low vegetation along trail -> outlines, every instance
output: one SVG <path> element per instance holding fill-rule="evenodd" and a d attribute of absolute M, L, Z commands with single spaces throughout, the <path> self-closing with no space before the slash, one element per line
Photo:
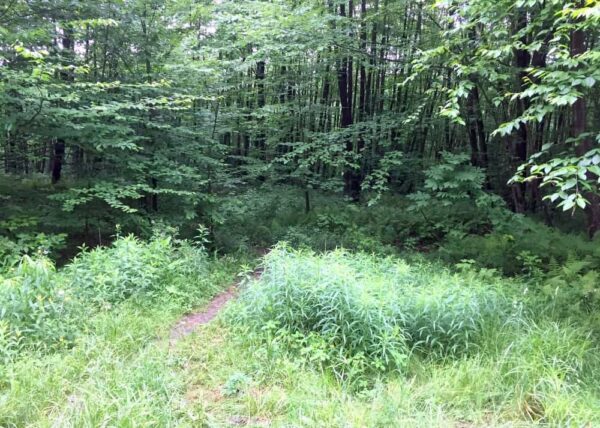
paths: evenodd
<path fill-rule="evenodd" d="M 207 324 L 215 318 L 229 301 L 236 297 L 238 287 L 239 287 L 242 281 L 238 280 L 212 299 L 202 310 L 188 314 L 178 321 L 171 331 L 170 336 L 170 344 L 173 345 L 180 339 L 192 333 L 200 326 Z M 252 278 L 257 279 L 263 274 L 263 267 L 256 267 L 252 273 Z M 265 250 L 260 250 L 260 254 L 264 256 L 269 252 Z"/>

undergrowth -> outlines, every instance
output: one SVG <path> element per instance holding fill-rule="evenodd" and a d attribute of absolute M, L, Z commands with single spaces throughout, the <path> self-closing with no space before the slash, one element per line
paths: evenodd
<path fill-rule="evenodd" d="M 216 285 L 206 280 L 209 269 L 208 257 L 204 249 L 164 234 L 155 236 L 151 241 L 144 242 L 132 236 L 118 238 L 110 247 L 99 247 L 90 251 L 84 250 L 66 267 L 57 271 L 51 261 L 41 255 L 36 257 L 24 256 L 20 262 L 0 275 L 0 357 L 10 359 L 25 351 L 45 351 L 72 346 L 78 334 L 84 332 L 89 316 L 100 311 L 110 311 L 113 306 L 128 300 L 138 301 L 141 305 L 164 303 L 185 310 L 218 291 Z"/>
<path fill-rule="evenodd" d="M 261 362 L 237 377 L 262 376 L 267 385 L 287 381 L 265 375 L 292 364 L 304 373 L 314 371 L 327 380 L 330 376 L 338 386 L 351 395 L 406 409 L 407 404 L 387 393 L 406 394 L 422 406 L 437 405 L 441 421 L 421 413 L 413 423 L 417 426 L 454 425 L 449 420 L 460 419 L 488 426 L 496 426 L 511 421 L 516 425 L 580 426 L 600 423 L 600 361 L 594 327 L 584 313 L 568 313 L 549 309 L 565 306 L 565 301 L 530 288 L 533 282 L 503 278 L 493 271 L 479 270 L 468 264 L 461 265 L 453 272 L 438 265 L 423 262 L 409 264 L 398 258 L 349 253 L 342 250 L 321 254 L 280 245 L 266 257 L 263 277 L 247 283 L 237 303 L 228 310 L 226 319 L 237 339 L 236 343 Z M 387 409 L 381 410 L 391 425 L 410 416 Z M 371 423 L 376 409 L 371 408 L 362 415 Z M 309 388 L 290 374 L 300 384 L 289 388 Z"/>
<path fill-rule="evenodd" d="M 231 283 L 242 259 L 209 257 L 203 248 L 163 235 L 158 235 L 147 243 L 130 236 L 118 238 L 112 246 L 82 252 L 73 263 L 57 271 L 47 259 L 26 257 L 14 268 L 3 274 L 0 286 L 1 327 L 0 352 L 0 427 L 41 426 L 79 427 L 114 426 L 194 426 L 195 421 L 189 418 L 182 400 L 186 380 L 181 376 L 182 361 L 170 353 L 168 344 L 163 338 L 168 337 L 171 326 L 190 308 L 202 304 L 215 293 Z"/>
<path fill-rule="evenodd" d="M 297 251 L 281 244 L 265 258 L 265 272 L 259 281 L 251 282 L 241 295 L 238 303 L 229 313 L 233 323 L 245 331 L 243 335 L 271 345 L 278 344 L 296 350 L 337 374 L 340 379 L 364 380 L 367 373 L 405 370 L 409 357 L 414 353 L 433 358 L 455 358 L 475 352 L 486 331 L 492 327 L 509 321 L 522 306 L 508 298 L 497 281 L 482 281 L 476 274 L 460 275 L 426 265 L 410 265 L 396 258 L 381 258 L 364 254 L 353 254 L 340 250 L 320 255 L 307 251 Z"/>
<path fill-rule="evenodd" d="M 282 239 L 291 243 L 277 245 L 264 260 L 264 274 L 245 283 L 238 301 L 226 311 L 225 321 L 204 331 L 175 353 L 153 344 L 180 315 L 214 295 L 240 268 L 243 251 L 232 258 L 212 258 L 204 248 L 205 234 L 197 242 L 176 239 L 171 233 L 158 233 L 146 241 L 130 236 L 116 238 L 111 245 L 84 250 L 60 270 L 50 259 L 61 240 L 59 235 L 41 236 L 18 232 L 28 225 L 2 224 L 16 229 L 11 238 L 0 243 L 0 426 L 140 426 L 180 426 L 258 424 L 269 421 L 275 426 L 513 426 L 600 426 L 599 296 L 600 260 L 597 243 L 549 228 L 505 211 L 482 193 L 476 205 L 461 200 L 432 209 L 426 205 L 446 197 L 437 193 L 412 199 L 383 197 L 376 206 L 350 205 L 317 193 L 311 196 L 311 212 L 304 213 L 301 193 L 277 191 L 233 196 L 215 204 L 207 231 L 214 249 L 232 251 L 267 247 Z M 207 385 L 200 398 L 188 395 L 194 378 Z"/>

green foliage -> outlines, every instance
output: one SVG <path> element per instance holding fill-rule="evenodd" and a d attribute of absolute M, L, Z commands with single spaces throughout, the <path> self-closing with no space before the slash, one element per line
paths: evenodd
<path fill-rule="evenodd" d="M 470 235 L 466 236 L 449 236 L 441 245 L 437 253 L 443 260 L 454 263 L 464 259 L 475 260 L 480 267 L 497 268 L 507 275 L 516 275 L 529 273 L 531 266 L 526 263 L 528 259 L 534 258 L 539 260 L 539 264 L 535 267 L 546 271 L 554 265 L 563 265 L 570 258 L 585 260 L 589 258 L 593 266 L 597 266 L 600 261 L 600 251 L 596 242 L 577 235 L 566 234 L 554 229 L 527 219 L 515 217 L 515 222 L 483 236 Z"/>
<path fill-rule="evenodd" d="M 69 287 L 61 276 L 57 274 L 51 262 L 41 256 L 35 259 L 25 255 L 16 267 L 12 269 L 4 276 L 0 276 L 0 357 L 8 358 L 23 347 L 30 347 L 45 350 L 63 346 L 73 341 L 83 315 L 82 308 L 75 290 Z"/>
<path fill-rule="evenodd" d="M 456 77 L 444 83 L 441 90 L 446 96 L 438 114 L 472 130 L 473 118 L 469 112 L 480 93 L 485 93 L 490 108 L 501 109 L 509 113 L 500 119 L 491 114 L 486 125 L 492 128 L 491 137 L 515 141 L 531 138 L 532 133 L 538 132 L 552 116 L 571 108 L 581 125 L 572 125 L 570 132 L 556 132 L 542 145 L 525 149 L 526 155 L 517 155 L 521 164 L 510 184 L 534 181 L 552 188 L 546 198 L 567 210 L 583 209 L 595 201 L 589 201 L 589 193 L 598 195 L 598 173 L 597 126 L 587 129 L 585 107 L 587 100 L 597 95 L 597 82 L 600 78 L 600 56 L 586 45 L 598 35 L 589 30 L 596 26 L 600 15 L 594 1 L 571 2 L 553 1 L 549 2 L 504 0 L 491 4 L 485 0 L 474 0 L 460 8 L 452 2 L 438 0 L 433 6 L 447 17 L 449 25 L 444 29 L 441 43 L 421 53 L 415 63 L 415 75 L 431 71 L 431 67 L 440 64 L 450 64 Z M 510 23 L 511 29 L 505 29 L 506 23 Z"/>
<path fill-rule="evenodd" d="M 3 357 L 14 357 L 16 351 L 21 349 L 40 350 L 56 349 L 72 344 L 76 337 L 86 326 L 86 317 L 99 311 L 106 311 L 126 300 L 136 301 L 141 304 L 151 301 L 161 301 L 165 306 L 176 305 L 181 308 L 188 308 L 217 291 L 216 284 L 208 282 L 209 270 L 204 249 L 159 233 L 154 239 L 144 242 L 132 236 L 119 238 L 108 248 L 99 247 L 91 251 L 84 251 L 60 272 L 56 272 L 52 263 L 44 257 L 32 258 L 24 256 L 18 265 L 0 277 L 0 352 Z"/>
<path fill-rule="evenodd" d="M 384 243 L 377 229 L 383 227 L 381 223 L 367 222 L 382 204 L 371 207 L 349 205 L 339 196 L 317 192 L 311 192 L 311 212 L 305 213 L 305 195 L 301 190 L 288 186 L 263 186 L 263 187 L 225 197 L 217 200 L 208 220 L 213 224 L 211 238 L 216 247 L 225 251 L 246 250 L 252 246 L 265 247 L 271 246 L 283 240 L 296 247 L 307 247 L 320 250 L 334 249 L 338 247 L 385 254 L 393 253 L 393 238 Z M 338 209 L 343 204 L 344 210 Z"/>
<path fill-rule="evenodd" d="M 0 236 L 0 270 L 15 265 L 23 255 L 30 255 L 39 254 L 55 256 L 57 251 L 63 248 L 65 245 L 66 234 L 62 233 L 58 234 L 47 234 L 43 232 L 35 232 L 39 224 L 38 218 L 21 216 L 22 217 L 9 217 L 4 220 L 0 220 L 0 230 L 2 233 Z"/>
<path fill-rule="evenodd" d="M 485 178 L 483 171 L 479 168 L 468 165 L 469 157 L 465 154 L 455 154 L 444 152 L 440 163 L 429 168 L 424 172 L 425 176 L 424 191 L 408 196 L 413 202 L 410 210 L 426 210 L 435 209 L 438 205 L 449 206 L 459 203 L 478 199 L 483 193 L 482 188 Z"/>
<path fill-rule="evenodd" d="M 600 373 L 596 337 L 586 327 L 591 320 L 567 300 L 554 300 L 554 310 L 539 299 L 543 291 L 535 288 L 540 260 L 533 254 L 519 254 L 528 275 L 526 285 L 504 279 L 465 260 L 455 274 L 435 265 L 338 251 L 320 255 L 279 246 L 265 259 L 265 276 L 244 285 L 240 302 L 231 306 L 223 323 L 218 321 L 174 345 L 155 339 L 166 336 L 185 306 L 185 301 L 172 301 L 173 294 L 149 289 L 132 292 L 133 297 L 98 311 L 98 303 L 83 299 L 84 315 L 77 317 L 78 336 L 69 347 L 50 354 L 23 352 L 27 347 L 15 348 L 0 368 L 0 425 L 95 425 L 108 422 L 118 425 L 144 425 L 150 416 L 159 425 L 230 424 L 234 421 L 268 421 L 282 425 L 314 424 L 365 426 L 388 426 L 401 423 L 443 427 L 464 422 L 489 426 L 596 425 L 600 403 L 597 386 Z M 153 244 L 120 237 L 113 245 L 122 249 L 156 245 L 170 257 L 186 258 L 183 243 L 159 234 Z M 227 284 L 233 280 L 222 262 L 204 260 L 206 277 L 191 286 L 210 291 L 209 283 Z M 568 284 L 590 267 L 573 264 L 563 278 Z M 68 264 L 63 271 L 49 273 L 55 285 L 59 275 L 71 281 Z M 134 263 L 129 258 L 124 264 L 105 262 L 123 272 Z M 138 249 L 130 251 L 137 257 L 154 261 Z M 567 316 L 559 308 L 575 318 L 559 321 L 555 318 Z"/>
<path fill-rule="evenodd" d="M 0 11 L 0 426 L 197 426 L 201 425 L 390 426 L 600 425 L 600 365 L 598 359 L 600 253 L 596 242 L 541 226 L 520 213 L 544 214 L 549 225 L 564 219 L 551 203 L 576 214 L 570 222 L 579 233 L 585 209 L 590 237 L 600 228 L 598 127 L 600 63 L 597 1 L 532 0 L 320 1 L 64 0 L 10 1 Z M 242 256 L 280 243 L 265 261 L 265 274 L 249 283 L 225 323 L 189 339 L 192 349 L 181 351 L 160 341 L 177 317 L 231 282 L 232 259 L 210 259 L 205 247 Z M 437 258 L 455 265 L 449 269 L 427 261 Z M 189 241 L 175 239 L 175 228 Z"/>
<path fill-rule="evenodd" d="M 211 238 L 217 248 L 228 251 L 255 246 L 264 247 L 273 245 L 279 241 L 285 241 L 296 247 L 306 247 L 318 250 L 329 250 L 341 247 L 349 249 L 390 255 L 402 250 L 427 249 L 437 246 L 440 240 L 447 235 L 461 237 L 470 233 L 481 234 L 495 228 L 506 229 L 521 219 L 507 210 L 502 200 L 475 187 L 478 196 L 475 204 L 466 198 L 451 204 L 434 204 L 432 199 L 428 199 L 428 207 L 417 211 L 413 200 L 383 194 L 376 204 L 366 205 L 348 204 L 340 197 L 315 191 L 310 193 L 311 203 L 311 212 L 305 213 L 305 197 L 302 191 L 288 186 L 264 186 L 216 200 L 207 220 L 211 225 Z"/>
<path fill-rule="evenodd" d="M 511 310 L 509 302 L 497 286 L 490 284 L 484 286 L 476 276 L 463 278 L 425 266 L 410 266 L 404 262 L 390 258 L 378 258 L 362 254 L 352 255 L 340 250 L 318 256 L 312 252 L 293 251 L 283 245 L 273 250 L 265 259 L 265 272 L 260 280 L 249 284 L 240 297 L 240 303 L 229 312 L 234 322 L 242 328 L 248 329 L 250 335 L 269 343 L 282 337 L 292 343 L 300 341 L 301 345 L 287 345 L 302 350 L 310 358 L 331 369 L 341 378 L 369 371 L 403 370 L 410 352 L 421 352 L 426 355 L 445 356 L 461 355 L 475 350 L 482 332 L 491 324 L 509 316 Z"/>
<path fill-rule="evenodd" d="M 234 396 L 241 392 L 242 389 L 247 388 L 251 381 L 251 379 L 246 375 L 242 373 L 237 372 L 230 376 L 225 383 L 223 387 L 223 395 L 227 397 Z"/>
<path fill-rule="evenodd" d="M 157 346 L 156 338 L 164 333 L 164 326 L 170 324 L 179 313 L 172 306 L 164 305 L 143 308 L 128 302 L 109 312 L 93 313 L 89 311 L 81 322 L 85 322 L 87 329 L 70 348 L 56 353 L 43 355 L 21 354 L 19 358 L 0 367 L 0 425 L 9 427 L 26 425 L 37 426 L 61 425 L 65 427 L 110 425 L 119 426 L 146 426 L 150 422 L 160 426 L 193 424 L 190 418 L 180 412 L 180 396 L 185 390 L 186 379 L 180 375 L 181 362 L 170 354 L 166 347 Z"/>
<path fill-rule="evenodd" d="M 14 239 L 4 236 L 0 236 L 0 268 L 6 268 L 15 265 L 23 255 L 46 255 L 64 247 L 66 234 L 49 235 L 42 232 L 33 234 L 21 232 L 23 233 L 17 233 Z"/>
<path fill-rule="evenodd" d="M 176 244 L 170 236 L 157 236 L 146 244 L 131 235 L 117 240 L 109 248 L 97 248 L 91 251 L 84 251 L 64 270 L 64 274 L 74 288 L 78 289 L 86 299 L 99 305 L 117 302 L 133 297 L 151 297 L 164 293 L 172 293 L 174 297 L 187 291 L 194 292 L 193 284 L 201 281 L 206 274 L 206 256 L 202 249 L 195 248 L 185 242 Z"/>
<path fill-rule="evenodd" d="M 599 194 L 600 174 L 600 149 L 593 149 L 581 156 L 569 156 L 565 153 L 552 157 L 546 162 L 540 161 L 545 157 L 549 157 L 551 145 L 549 145 L 531 157 L 528 163 L 520 166 L 511 182 L 525 182 L 537 180 L 541 180 L 541 186 L 552 186 L 554 191 L 543 198 L 554 202 L 558 201 L 557 205 L 564 211 L 574 210 L 578 208 L 584 209 L 593 202 L 585 198 L 585 193 Z M 595 138 L 600 143 L 600 135 Z"/>
<path fill-rule="evenodd" d="M 423 219 L 422 231 L 416 234 L 418 239 L 422 241 L 441 241 L 447 234 L 459 237 L 469 233 L 479 234 L 512 221 L 513 217 L 500 197 L 483 191 L 485 178 L 484 171 L 480 168 L 470 166 L 468 156 L 464 154 L 453 154 L 444 152 L 440 163 L 436 164 L 425 170 L 425 182 L 422 190 L 407 196 L 411 203 L 407 209 L 415 215 Z"/>
<path fill-rule="evenodd" d="M 540 292 L 550 302 L 549 307 L 557 317 L 566 318 L 577 314 L 595 319 L 595 315 L 600 308 L 600 266 L 597 262 L 593 263 L 591 258 L 583 259 L 570 258 L 562 264 L 552 264 L 548 272 L 544 274 L 538 274 L 534 279 L 532 287 Z"/>

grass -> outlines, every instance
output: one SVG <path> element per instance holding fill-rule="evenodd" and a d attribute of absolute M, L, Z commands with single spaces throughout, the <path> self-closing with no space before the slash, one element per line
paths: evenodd
<path fill-rule="evenodd" d="M 306 251 L 295 251 L 283 246 L 272 251 L 265 261 L 265 273 L 260 280 L 250 283 L 228 316 L 240 346 L 250 349 L 250 359 L 263 358 L 254 370 L 243 373 L 269 388 L 274 384 L 287 385 L 289 375 L 299 383 L 284 387 L 284 391 L 309 390 L 307 397 L 328 396 L 323 400 L 339 403 L 330 416 L 320 414 L 316 420 L 327 420 L 334 426 L 377 426 L 396 425 L 449 426 L 464 423 L 487 426 L 502 425 L 592 426 L 600 423 L 600 363 L 597 343 L 583 318 L 553 319 L 546 314 L 542 295 L 526 297 L 524 284 L 499 277 L 487 271 L 466 270 L 456 274 L 436 265 L 408 264 L 398 259 L 337 251 L 321 255 Z M 283 420 L 297 422 L 298 403 L 293 399 Z M 402 366 L 390 361 L 397 353 L 401 356 Z M 317 386 L 312 389 L 303 380 L 308 378 Z M 310 405 L 312 414 L 321 406 Z M 346 419 L 336 420 L 333 415 L 341 415 Z M 285 369 L 289 364 L 302 368 Z"/>
<path fill-rule="evenodd" d="M 79 319 L 79 332 L 68 346 L 47 348 L 27 347 L 0 365 L 0 426 L 5 427 L 141 427 L 261 427 L 475 427 L 600 426 L 600 361 L 597 336 L 583 314 L 563 319 L 546 310 L 540 296 L 523 295 L 523 283 L 463 267 L 459 273 L 434 264 L 339 251 L 321 254 L 278 246 L 265 260 L 263 278 L 247 282 L 238 300 L 220 318 L 170 347 L 167 338 L 171 327 L 181 315 L 233 281 L 243 259 L 213 259 L 184 245 L 180 247 L 163 239 L 149 244 L 129 240 L 81 258 L 58 272 L 41 268 L 8 277 L 17 284 L 38 283 L 24 279 L 41 277 L 39 288 L 55 297 L 54 283 L 84 297 L 98 284 L 104 298 L 82 302 L 87 317 Z M 182 270 L 176 259 L 194 260 L 201 265 Z M 143 261 L 155 267 L 138 276 Z M 43 313 L 54 318 L 61 308 Z M 35 334 L 45 334 L 43 324 Z M 165 252 L 166 262 L 156 255 Z"/>
<path fill-rule="evenodd" d="M 551 347 L 544 350 L 548 359 L 538 356 L 523 344 L 532 338 L 524 335 L 522 342 L 505 348 L 498 354 L 485 354 L 438 363 L 426 362 L 416 363 L 409 373 L 378 378 L 370 388 L 358 392 L 350 391 L 328 373 L 290 354 L 273 358 L 243 340 L 223 322 L 211 326 L 185 341 L 177 351 L 186 361 L 186 376 L 187 382 L 186 402 L 200 426 L 237 426 L 242 420 L 246 426 L 303 427 L 323 426 L 348 427 L 463 427 L 596 426 L 599 422 L 600 401 L 592 380 L 585 385 L 561 378 L 566 369 L 553 360 Z M 563 349 L 558 351 L 559 357 L 568 357 L 563 363 L 573 369 L 581 360 L 575 354 L 582 349 L 579 345 L 570 357 L 568 348 L 580 339 L 580 332 L 570 327 L 549 324 L 534 329 L 531 334 L 543 336 L 556 332 L 548 341 L 558 340 Z M 230 393 L 232 380 L 241 380 L 234 394 Z M 570 342 L 563 342 L 565 333 L 573 335 Z M 592 357 L 588 350 L 584 357 Z"/>
<path fill-rule="evenodd" d="M 157 337 L 173 320 L 174 312 L 164 313 L 157 308 L 151 311 L 142 311 L 127 304 L 113 312 L 99 315 L 91 321 L 92 333 L 83 337 L 71 350 L 47 356 L 22 359 L 6 368 L 2 383 L 8 389 L 3 389 L 0 407 L 0 426 L 16 426 L 30 425 L 38 426 L 134 426 L 139 423 L 148 426 L 166 426 L 175 419 L 175 410 L 170 407 L 170 399 L 181 387 L 181 382 L 174 373 L 175 362 L 169 357 L 164 345 L 156 346 Z"/>
<path fill-rule="evenodd" d="M 141 293 L 120 302 L 114 300 L 116 290 L 119 294 L 123 288 L 102 288 L 112 304 L 99 305 L 94 299 L 84 304 L 89 318 L 80 320 L 80 330 L 71 344 L 50 349 L 37 346 L 22 347 L 19 354 L 0 363 L 0 427 L 38 426 L 43 427 L 154 426 L 159 427 L 193 425 L 178 401 L 185 391 L 185 380 L 182 376 L 181 360 L 169 350 L 168 338 L 170 329 L 189 307 L 201 305 L 213 294 L 231 283 L 239 267 L 240 260 L 229 258 L 209 260 L 204 255 L 202 270 L 204 276 L 194 284 L 179 284 L 183 288 Z M 81 273 L 81 261 L 77 261 L 58 274 L 54 280 L 56 286 L 66 287 L 73 271 Z M 104 266 L 123 276 L 132 271 L 125 266 L 135 260 L 135 268 L 140 259 L 133 257 L 143 244 L 130 241 L 124 244 L 135 247 L 128 262 L 120 266 Z M 175 287 L 185 278 L 171 271 L 170 282 L 162 283 L 163 287 Z M 184 303 L 175 290 L 194 290 Z M 87 293 L 89 283 L 81 275 L 76 281 Z M 95 251 L 111 254 L 124 249 L 117 244 L 115 248 Z M 100 270 L 101 254 L 95 254 L 91 258 L 97 263 L 93 269 Z M 131 281 L 127 284 L 133 289 L 136 281 Z M 43 276 L 46 285 L 48 271 Z"/>
<path fill-rule="evenodd" d="M 239 303 L 231 312 L 232 321 L 241 328 L 246 336 L 256 335 L 271 343 L 275 340 L 298 345 L 304 353 L 330 367 L 343 378 L 369 371 L 403 370 L 409 356 L 414 352 L 440 358 L 465 354 L 475 351 L 486 331 L 510 319 L 518 309 L 505 294 L 498 280 L 484 282 L 475 275 L 453 274 L 443 269 L 434 269 L 429 265 L 408 264 L 402 260 L 391 257 L 382 258 L 360 253 L 353 254 L 340 250 L 324 254 L 293 250 L 283 245 L 275 248 L 265 259 L 265 271 L 261 280 L 250 284 L 241 296 Z"/>

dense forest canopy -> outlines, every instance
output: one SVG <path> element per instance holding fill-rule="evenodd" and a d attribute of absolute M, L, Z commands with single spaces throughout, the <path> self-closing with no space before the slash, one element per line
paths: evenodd
<path fill-rule="evenodd" d="M 0 85 L 1 130 L 0 153 L 7 190 L 18 182 L 52 183 L 42 189 L 54 211 L 64 210 L 74 230 L 106 229 L 118 221 L 138 230 L 150 218 L 166 218 L 176 226 L 194 221 L 209 224 L 214 196 L 262 183 L 289 184 L 306 190 L 307 206 L 310 210 L 309 189 L 342 192 L 351 200 L 377 202 L 382 193 L 411 194 L 419 206 L 432 208 L 444 198 L 472 198 L 478 189 L 501 197 L 514 212 L 539 214 L 550 224 L 560 211 L 586 210 L 586 219 L 576 220 L 592 236 L 600 227 L 599 179 L 600 169 L 600 85 L 600 7 L 596 1 L 533 0 L 411 1 L 396 0 L 250 1 L 135 0 L 6 0 L 0 8 Z M 440 163 L 456 173 L 434 177 L 426 171 Z M 7 192 L 2 204 L 18 203 L 18 196 Z"/>

